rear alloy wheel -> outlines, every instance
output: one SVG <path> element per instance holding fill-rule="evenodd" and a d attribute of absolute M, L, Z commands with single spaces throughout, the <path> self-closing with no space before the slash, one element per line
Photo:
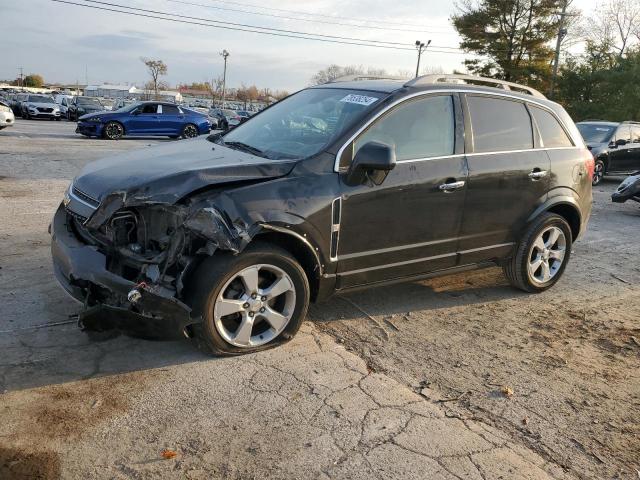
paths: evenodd
<path fill-rule="evenodd" d="M 191 124 L 186 124 L 183 129 L 182 136 L 185 138 L 193 138 L 197 137 L 199 133 L 197 128 L 195 125 Z"/>
<path fill-rule="evenodd" d="M 192 316 L 201 314 L 203 323 L 194 325 L 195 339 L 201 348 L 212 353 L 223 355 L 235 355 L 253 352 L 277 346 L 291 339 L 298 330 L 306 314 L 310 296 L 308 280 L 304 271 L 294 258 L 283 249 L 267 244 L 250 245 L 241 255 L 221 253 L 204 260 L 193 278 L 193 290 L 191 294 Z"/>
<path fill-rule="evenodd" d="M 547 213 L 540 216 L 529 228 L 518 245 L 515 255 L 503 267 L 505 275 L 511 284 L 515 287 L 531 293 L 541 292 L 553 286 L 560 278 L 570 258 L 572 241 L 571 229 L 564 218 L 555 214 Z"/>
<path fill-rule="evenodd" d="M 592 181 L 592 185 L 594 186 L 599 184 L 602 180 L 604 176 L 605 168 L 604 162 L 602 160 L 598 159 L 595 162 L 594 167 L 594 171 Z"/>
<path fill-rule="evenodd" d="M 124 130 L 121 124 L 112 120 L 105 125 L 103 130 L 105 138 L 112 140 L 116 140 L 121 139 L 124 133 Z"/>

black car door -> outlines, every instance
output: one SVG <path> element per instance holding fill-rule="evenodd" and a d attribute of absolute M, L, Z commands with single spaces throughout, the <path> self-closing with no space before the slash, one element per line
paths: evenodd
<path fill-rule="evenodd" d="M 631 142 L 628 146 L 628 152 L 623 166 L 625 172 L 631 173 L 640 170 L 640 125 L 632 124 L 630 125 L 631 133 Z"/>
<path fill-rule="evenodd" d="M 550 182 L 550 159 L 544 150 L 534 148 L 538 141 L 534 139 L 532 119 L 524 102 L 508 97 L 468 94 L 466 98 L 467 142 L 468 150 L 467 159 L 469 174 L 464 216 L 460 234 L 460 264 L 471 264 L 502 257 L 509 253 L 531 214 L 546 198 Z"/>
<path fill-rule="evenodd" d="M 623 124 L 618 127 L 610 145 L 609 152 L 609 164 L 607 170 L 609 172 L 623 172 L 628 170 L 629 158 L 631 154 L 630 150 L 631 146 L 631 130 L 629 124 Z"/>
<path fill-rule="evenodd" d="M 341 197 L 334 202 L 334 230 L 339 230 L 332 260 L 337 261 L 338 288 L 346 287 L 410 276 L 455 266 L 457 262 L 456 249 L 465 196 L 466 166 L 463 153 L 463 137 L 462 114 L 459 97 L 448 94 L 432 94 L 406 100 L 379 117 L 346 148 L 351 158 L 366 142 L 375 141 L 395 146 L 397 164 L 380 186 L 371 182 L 351 187 L 341 182 Z M 335 215 L 337 209 L 341 215 Z"/>

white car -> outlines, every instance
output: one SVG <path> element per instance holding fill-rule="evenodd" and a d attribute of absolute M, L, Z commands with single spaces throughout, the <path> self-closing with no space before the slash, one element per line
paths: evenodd
<path fill-rule="evenodd" d="M 58 105 L 51 96 L 47 95 L 29 94 L 26 99 L 22 101 L 21 108 L 22 118 L 28 120 L 38 118 L 47 118 L 53 120 L 60 120 L 60 109 Z"/>
<path fill-rule="evenodd" d="M 9 126 L 12 126 L 15 122 L 15 117 L 13 112 L 11 108 L 6 102 L 0 101 L 0 130 L 1 130 Z"/>

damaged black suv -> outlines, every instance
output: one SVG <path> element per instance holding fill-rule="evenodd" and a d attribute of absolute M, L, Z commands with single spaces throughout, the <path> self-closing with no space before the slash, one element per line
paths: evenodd
<path fill-rule="evenodd" d="M 66 291 L 85 305 L 78 319 L 86 330 L 116 329 L 154 337 L 189 336 L 213 353 L 240 354 L 281 344 L 297 333 L 310 302 L 325 299 L 334 293 L 500 264 L 512 285 L 528 292 L 541 292 L 557 282 L 569 261 L 572 243 L 584 231 L 591 209 L 591 184 L 594 162 L 572 120 L 560 106 L 545 99 L 539 92 L 524 86 L 467 76 L 425 76 L 408 82 L 389 79 L 350 79 L 305 89 L 266 109 L 230 132 L 131 152 L 89 164 L 72 182 L 52 222 L 52 252 L 55 275 Z"/>

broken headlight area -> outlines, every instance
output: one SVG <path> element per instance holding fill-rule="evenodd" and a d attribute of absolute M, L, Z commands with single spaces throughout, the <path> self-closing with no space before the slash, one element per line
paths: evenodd
<path fill-rule="evenodd" d="M 162 291 L 165 296 L 181 298 L 185 279 L 197 264 L 201 256 L 209 256 L 219 249 L 238 253 L 248 244 L 258 227 L 249 230 L 243 221 L 234 221 L 212 205 L 209 199 L 200 200 L 196 198 L 185 205 L 145 204 L 120 208 L 107 218 L 99 208 L 89 220 L 83 223 L 80 219 L 71 218 L 77 235 L 86 243 L 95 246 L 107 257 L 106 267 L 108 271 L 131 282 Z M 103 215 L 103 221 L 96 225 L 93 217 Z"/>

